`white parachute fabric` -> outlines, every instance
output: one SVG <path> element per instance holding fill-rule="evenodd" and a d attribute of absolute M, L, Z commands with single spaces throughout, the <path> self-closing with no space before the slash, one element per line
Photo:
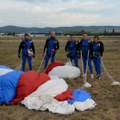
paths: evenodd
<path fill-rule="evenodd" d="M 1 76 L 13 71 L 13 70 L 6 67 L 7 68 L 2 68 L 1 66 L 0 71 L 0 76 Z"/>
<path fill-rule="evenodd" d="M 47 82 L 41 86 L 34 92 L 28 96 L 22 101 L 21 100 L 21 104 L 25 105 L 28 109 L 32 109 L 44 111 L 47 110 L 50 112 L 55 113 L 63 114 L 65 115 L 72 114 L 75 110 L 74 106 L 67 103 L 69 102 L 66 101 L 60 102 L 54 99 L 53 97 L 54 97 L 59 94 L 60 94 L 68 89 L 68 85 L 67 84 L 64 80 L 53 76 L 54 80 L 51 80 Z"/>
<path fill-rule="evenodd" d="M 21 104 L 25 105 L 28 109 L 31 109 L 43 111 L 47 110 L 52 113 L 56 113 L 66 115 L 71 114 L 75 112 L 75 109 L 79 111 L 85 111 L 85 110 L 94 108 L 96 105 L 96 104 L 92 99 L 88 99 L 90 98 L 90 94 L 85 92 L 84 90 L 83 92 L 80 90 L 75 90 L 77 94 L 77 91 L 81 91 L 82 93 L 74 98 L 73 101 L 75 100 L 76 101 L 72 104 L 71 104 L 67 101 L 63 101 L 61 102 L 54 99 L 55 96 L 60 94 L 68 89 L 68 86 L 64 80 L 54 76 L 50 76 L 52 79 L 41 86 L 34 92 L 25 98 L 23 99 L 25 100 L 21 101 Z M 79 99 L 86 99 L 80 102 Z M 84 96 L 89 95 L 86 97 Z M 86 95 L 83 94 L 87 93 L 86 94 Z M 75 95 L 77 95 L 76 93 Z"/>
<path fill-rule="evenodd" d="M 62 93 L 63 92 L 65 92 L 68 88 L 68 86 L 65 80 L 59 78 L 57 79 L 51 80 L 47 82 L 42 85 L 34 92 L 29 96 L 32 97 L 37 97 L 46 95 L 50 95 L 50 96 L 54 97 Z"/>
<path fill-rule="evenodd" d="M 96 105 L 96 104 L 92 98 L 90 93 L 86 91 L 79 89 L 75 89 L 73 95 L 72 93 L 72 98 L 74 99 L 68 100 L 68 103 L 74 105 L 75 109 L 79 111 L 85 111 L 85 110 L 94 108 Z"/>
<path fill-rule="evenodd" d="M 64 66 L 58 66 L 53 68 L 49 73 L 49 75 L 55 76 L 59 76 L 58 77 L 66 79 L 66 78 L 71 79 L 72 79 L 76 78 L 80 76 L 80 69 L 74 66 L 72 66 L 71 62 L 67 62 Z"/>
<path fill-rule="evenodd" d="M 76 102 L 73 104 L 76 110 L 81 111 L 85 111 L 86 110 L 95 108 L 96 104 L 94 101 L 95 100 L 89 99 L 85 100 L 87 101 L 81 102 Z"/>
<path fill-rule="evenodd" d="M 27 107 L 29 109 L 39 110 L 43 111 L 48 110 L 49 112 L 61 114 L 66 115 L 74 113 L 75 109 L 73 105 L 68 104 L 68 103 L 67 101 L 61 102 L 60 102 L 56 100 L 52 97 L 48 95 L 44 95 L 46 96 L 34 97 L 29 97 L 31 96 L 26 97 L 22 102 L 21 100 L 21 104 L 25 105 L 25 107 Z"/>
<path fill-rule="evenodd" d="M 61 79 L 57 76 L 55 76 L 49 75 L 50 79 L 52 80 Z"/>

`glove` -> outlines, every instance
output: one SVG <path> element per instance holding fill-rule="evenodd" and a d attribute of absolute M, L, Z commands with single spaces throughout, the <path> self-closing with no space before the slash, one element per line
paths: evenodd
<path fill-rule="evenodd" d="M 68 54 L 67 52 L 67 57 L 70 58 L 69 52 Z"/>
<path fill-rule="evenodd" d="M 35 55 L 33 55 L 33 58 L 35 58 Z"/>
<path fill-rule="evenodd" d="M 89 55 L 89 58 L 92 59 L 93 59 L 93 55 Z"/>
<path fill-rule="evenodd" d="M 18 58 L 21 58 L 21 56 L 22 55 L 18 54 Z"/>
<path fill-rule="evenodd" d="M 51 52 L 55 52 L 55 49 L 51 49 Z"/>
<path fill-rule="evenodd" d="M 79 58 L 80 60 L 81 56 L 80 51 L 77 51 L 78 60 Z"/>

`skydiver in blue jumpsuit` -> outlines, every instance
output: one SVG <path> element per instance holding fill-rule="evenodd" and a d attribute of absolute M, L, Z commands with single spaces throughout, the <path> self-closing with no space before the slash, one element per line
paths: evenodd
<path fill-rule="evenodd" d="M 92 50 L 91 50 L 93 53 L 93 60 L 95 67 L 95 68 L 97 75 L 97 79 L 100 79 L 101 73 L 101 58 L 103 55 L 104 50 L 104 46 L 102 42 L 100 40 L 99 42 L 99 37 L 97 36 L 94 37 L 94 42 L 92 44 Z"/>
<path fill-rule="evenodd" d="M 45 63 L 45 70 L 47 68 L 49 60 L 51 57 L 51 62 L 54 62 L 55 60 L 56 51 L 59 49 L 59 43 L 57 39 L 55 37 L 55 32 L 51 32 L 50 34 L 50 38 L 47 39 L 45 44 L 43 52 L 43 57 L 45 53 L 46 50 Z"/>
<path fill-rule="evenodd" d="M 29 69 L 32 70 L 32 57 L 35 57 L 35 48 L 33 43 L 32 40 L 29 39 L 29 35 L 27 33 L 26 35 L 25 33 L 24 38 L 21 42 L 19 46 L 18 53 L 18 58 L 21 58 L 21 49 L 22 51 L 22 71 L 25 71 L 25 68 L 26 60 L 28 60 Z"/>
<path fill-rule="evenodd" d="M 80 55 L 79 46 L 79 42 L 75 40 L 75 36 L 70 36 L 70 39 L 67 43 L 65 47 L 65 51 L 68 52 L 67 57 L 69 57 L 72 63 L 72 60 L 74 60 L 75 66 L 78 67 L 78 59 Z"/>
<path fill-rule="evenodd" d="M 91 43 L 89 39 L 88 38 L 87 34 L 83 34 L 83 37 L 80 42 L 80 47 L 82 54 L 83 68 L 84 73 L 83 77 L 86 77 L 86 73 L 87 61 L 88 63 L 88 64 L 91 76 L 92 80 L 94 78 L 93 73 L 91 61 L 92 59 L 90 55 L 90 51 Z M 89 55 L 88 56 L 88 54 L 89 54 Z"/>

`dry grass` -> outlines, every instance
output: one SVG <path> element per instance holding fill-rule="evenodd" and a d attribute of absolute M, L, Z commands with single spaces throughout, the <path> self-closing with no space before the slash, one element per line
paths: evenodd
<path fill-rule="evenodd" d="M 94 109 L 83 112 L 75 112 L 74 114 L 67 116 L 52 114 L 46 111 L 44 112 L 31 110 L 27 110 L 24 106 L 20 105 L 10 106 L 0 106 L 0 120 L 51 120 L 120 120 L 120 87 L 117 86 L 113 87 L 109 84 L 111 83 L 103 71 L 102 78 L 101 80 L 94 80 L 88 79 L 88 81 L 92 84 L 92 88 L 86 89 L 87 91 L 91 92 L 92 95 L 97 104 L 96 108 Z M 120 37 L 101 37 L 101 38 L 105 45 L 105 52 L 103 60 L 110 73 L 113 77 L 116 80 L 120 81 Z M 17 51 L 20 40 L 20 38 L 14 37 L 1 37 L 0 40 L 0 64 L 9 66 L 10 67 L 15 68 L 20 64 L 21 60 L 17 58 Z M 45 38 L 33 38 L 36 48 L 36 57 L 33 61 L 33 64 L 34 70 L 38 70 L 41 60 L 41 54 L 45 40 Z M 66 57 L 65 55 L 64 48 L 66 40 L 66 38 L 62 37 L 58 39 L 60 39 L 60 43 L 61 49 L 58 51 L 57 60 L 64 62 L 66 61 Z M 80 88 L 82 84 L 82 79 L 80 78 L 73 81 L 66 80 L 71 88 Z"/>

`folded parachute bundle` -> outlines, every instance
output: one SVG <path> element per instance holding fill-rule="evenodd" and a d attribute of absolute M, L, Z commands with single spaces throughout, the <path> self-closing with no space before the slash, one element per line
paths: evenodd
<path fill-rule="evenodd" d="M 76 78 L 80 76 L 80 69 L 74 66 L 73 67 L 70 61 L 68 62 L 64 65 L 61 66 L 61 65 L 53 67 L 51 70 L 51 71 L 48 72 L 48 74 L 54 76 L 58 76 L 58 77 L 66 79 L 66 78 L 71 79 L 72 79 Z M 50 64 L 50 67 L 52 64 L 52 67 L 54 63 Z M 49 65 L 48 68 L 49 70 Z"/>

